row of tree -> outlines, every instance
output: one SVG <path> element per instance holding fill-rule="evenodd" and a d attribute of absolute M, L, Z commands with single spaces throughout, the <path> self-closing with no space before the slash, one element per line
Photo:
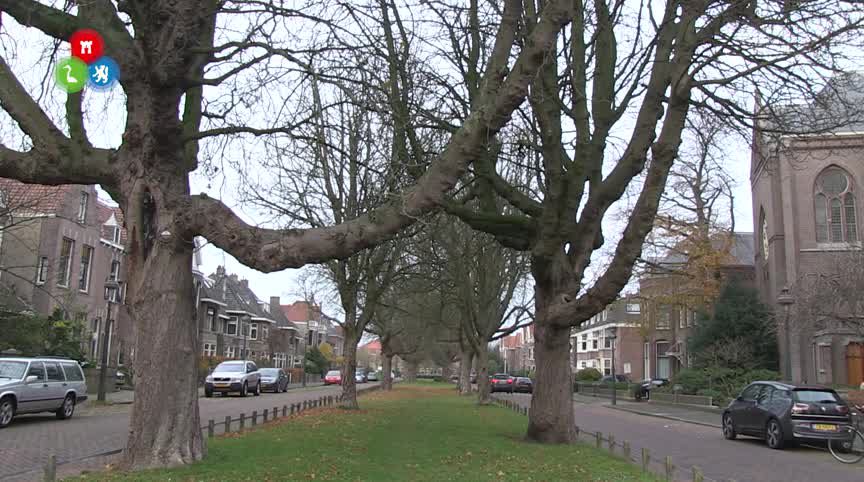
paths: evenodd
<path fill-rule="evenodd" d="M 741 127 L 752 123 L 749 94 L 757 85 L 765 105 L 805 99 L 860 39 L 861 6 L 841 0 L 791 1 L 668 0 L 661 2 L 537 0 L 406 2 L 379 0 L 334 3 L 243 0 L 140 0 L 69 2 L 64 10 L 36 0 L 0 0 L 4 35 L 42 34 L 32 41 L 5 43 L 0 66 L 0 105 L 5 112 L 0 151 L 0 176 L 44 184 L 99 184 L 121 205 L 129 238 L 128 311 L 136 330 L 136 365 L 169 369 L 140 370 L 139 379 L 149 389 L 136 395 L 124 460 L 127 469 L 190 463 L 206 455 L 198 414 L 195 357 L 198 351 L 191 266 L 195 236 L 201 236 L 252 268 L 268 272 L 318 263 L 336 286 L 344 313 L 346 375 L 356 368 L 356 343 L 369 325 L 394 338 L 387 351 L 411 353 L 418 338 L 435 338 L 429 356 L 454 359 L 471 351 L 480 360 L 484 344 L 508 314 L 519 283 L 509 281 L 527 259 L 532 281 L 537 371 L 527 439 L 562 444 L 574 440 L 569 354 L 569 331 L 606 307 L 626 285 L 652 226 L 692 106 L 702 107 Z M 49 69 L 54 59 L 32 48 L 41 41 L 49 53 L 80 28 L 95 28 L 106 38 L 106 52 L 120 65 L 122 96 L 71 94 L 62 100 L 38 94 L 38 80 L 25 75 L 35 63 Z M 214 174 L 226 165 L 245 175 L 253 191 L 248 198 L 279 216 L 268 228 L 249 224 L 218 199 L 192 192 L 191 173 Z M 465 223 L 444 226 L 454 238 L 411 239 L 433 211 L 444 211 Z M 619 230 L 608 226 L 613 207 L 626 204 L 627 217 Z M 437 276 L 413 278 L 393 291 L 394 280 L 422 268 Z M 357 406 L 352 377 L 344 376 L 346 405 Z M 437 297 L 439 283 L 456 288 L 450 304 Z M 608 262 L 597 268 L 597 252 L 613 244 Z M 423 325 L 419 330 L 400 328 L 403 323 Z"/>

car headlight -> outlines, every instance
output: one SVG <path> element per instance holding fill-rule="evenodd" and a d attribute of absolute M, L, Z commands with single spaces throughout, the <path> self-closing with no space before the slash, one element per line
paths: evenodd
<path fill-rule="evenodd" d="M 205 379 L 206 382 L 212 382 L 213 380 L 212 376 L 207 376 Z"/>

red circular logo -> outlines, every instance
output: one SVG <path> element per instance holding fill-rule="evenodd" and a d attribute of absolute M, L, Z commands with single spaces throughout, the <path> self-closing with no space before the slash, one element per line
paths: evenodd
<path fill-rule="evenodd" d="M 72 56 L 80 59 L 86 63 L 89 64 L 103 56 L 105 43 L 103 39 L 99 33 L 94 30 L 89 29 L 77 30 L 71 37 L 70 40 Z"/>

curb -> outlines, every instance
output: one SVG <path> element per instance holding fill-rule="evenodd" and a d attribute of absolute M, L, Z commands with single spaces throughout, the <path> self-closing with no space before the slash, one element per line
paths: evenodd
<path fill-rule="evenodd" d="M 714 428 L 722 428 L 721 424 L 714 424 L 706 422 L 696 421 L 674 416 L 652 413 L 618 406 L 604 405 L 604 407 L 636 414 L 646 416 L 693 424 Z"/>

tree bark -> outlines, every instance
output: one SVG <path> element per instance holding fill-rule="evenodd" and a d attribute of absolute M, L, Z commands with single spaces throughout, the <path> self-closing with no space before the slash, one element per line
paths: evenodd
<path fill-rule="evenodd" d="M 416 383 L 417 379 L 418 366 L 418 362 L 414 361 L 407 361 L 405 369 L 405 381 L 408 383 Z"/>
<path fill-rule="evenodd" d="M 534 389 L 526 438 L 531 441 L 561 444 L 575 442 L 575 420 L 573 410 L 569 338 L 570 332 L 569 326 L 552 325 L 545 320 L 545 309 L 555 291 L 538 283 L 535 286 L 535 337 L 534 354 L 536 367 Z"/>
<path fill-rule="evenodd" d="M 392 390 L 393 381 L 392 378 L 392 355 L 386 355 L 382 357 L 382 389 L 386 391 Z"/>
<path fill-rule="evenodd" d="M 473 358 L 473 353 L 469 350 L 464 350 L 460 356 L 459 386 L 458 387 L 460 395 L 471 395 L 471 387 L 470 376 Z"/>
<path fill-rule="evenodd" d="M 476 370 L 477 374 L 478 396 L 478 405 L 484 405 L 492 403 L 491 394 L 491 388 L 489 380 L 488 361 L 488 351 L 485 346 L 478 350 L 476 358 L 477 367 Z"/>
<path fill-rule="evenodd" d="M 359 409 L 359 405 L 357 400 L 356 379 L 355 380 L 357 365 L 357 348 L 359 340 L 359 336 L 353 332 L 354 330 L 348 329 L 347 325 L 343 327 L 345 336 L 343 342 L 343 353 L 342 376 L 342 398 L 341 407 L 347 409 Z"/>
<path fill-rule="evenodd" d="M 149 250 L 149 257 L 144 255 L 145 249 L 131 248 L 128 292 L 131 296 L 127 305 L 135 334 L 134 366 L 139 389 L 135 394 L 129 433 L 122 466 L 126 469 L 136 469 L 182 465 L 201 460 L 207 452 L 201 433 L 198 407 L 197 358 L 199 351 L 197 326 L 195 320 L 195 296 L 191 269 L 193 252 L 193 244 L 169 235 L 169 240 L 159 239 Z M 133 236 L 141 236 L 148 223 L 137 223 L 135 219 L 140 209 L 131 209 L 127 218 Z"/>

